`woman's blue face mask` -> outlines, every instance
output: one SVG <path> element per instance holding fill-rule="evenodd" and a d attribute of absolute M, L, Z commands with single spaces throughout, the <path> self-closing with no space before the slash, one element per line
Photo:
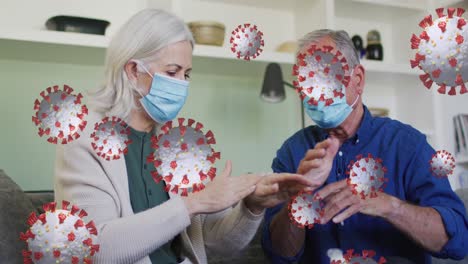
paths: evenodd
<path fill-rule="evenodd" d="M 159 123 L 164 123 L 174 119 L 178 114 L 184 105 L 188 95 L 189 81 L 181 80 L 158 74 L 152 75 L 146 68 L 140 64 L 143 68 L 153 79 L 149 93 L 141 98 L 140 101 L 145 110 L 152 119 Z"/>

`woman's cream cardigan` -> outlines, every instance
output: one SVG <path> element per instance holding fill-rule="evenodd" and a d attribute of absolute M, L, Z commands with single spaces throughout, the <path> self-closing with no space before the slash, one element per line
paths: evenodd
<path fill-rule="evenodd" d="M 100 250 L 94 257 L 94 263 L 105 263 L 114 264 L 127 263 L 150 264 L 149 254 L 154 250 L 180 234 L 182 242 L 182 252 L 185 259 L 184 263 L 207 263 L 206 251 L 229 255 L 234 254 L 246 247 L 253 237 L 262 219 L 262 215 L 254 215 L 240 202 L 234 207 L 216 214 L 198 215 L 190 219 L 189 214 L 184 202 L 180 197 L 171 195 L 171 199 L 159 206 L 137 214 L 133 213 L 130 201 L 126 165 L 123 157 L 117 160 L 107 161 L 97 156 L 91 146 L 90 134 L 94 128 L 94 124 L 102 119 L 103 115 L 91 112 L 87 117 L 88 123 L 86 129 L 78 140 L 58 147 L 57 152 L 55 171 L 55 199 L 59 202 L 66 200 L 77 205 L 88 212 L 88 221 L 93 220 L 98 226 Z"/>

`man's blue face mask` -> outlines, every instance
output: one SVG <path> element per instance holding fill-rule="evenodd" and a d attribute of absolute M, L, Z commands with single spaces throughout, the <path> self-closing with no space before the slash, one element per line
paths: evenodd
<path fill-rule="evenodd" d="M 342 89 L 344 96 L 334 98 L 334 102 L 330 105 L 326 106 L 324 102 L 320 101 L 317 105 L 312 105 L 308 103 L 308 97 L 304 98 L 303 103 L 305 110 L 307 114 L 319 127 L 327 129 L 332 128 L 338 127 L 351 113 L 355 104 L 356 104 L 359 98 L 359 94 L 358 96 L 351 106 L 347 104 L 346 99 L 346 88 L 343 84 Z"/>
<path fill-rule="evenodd" d="M 145 67 L 140 64 L 149 75 L 153 78 L 150 90 L 148 94 L 140 99 L 141 104 L 150 117 L 158 123 L 164 123 L 173 119 L 176 117 L 184 105 L 188 94 L 189 83 L 188 81 L 176 79 L 159 74 L 152 75 Z"/>

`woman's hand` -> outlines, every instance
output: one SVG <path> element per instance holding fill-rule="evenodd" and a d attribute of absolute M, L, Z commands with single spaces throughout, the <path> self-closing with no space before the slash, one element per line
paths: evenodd
<path fill-rule="evenodd" d="M 222 174 L 217 176 L 212 182 L 208 183 L 205 189 L 199 192 L 190 194 L 186 197 L 183 198 L 191 216 L 204 213 L 213 213 L 221 211 L 232 206 L 236 203 L 255 191 L 256 185 L 260 178 L 260 176 L 252 174 L 248 174 L 235 177 L 231 177 L 231 162 L 228 161 Z"/>
<path fill-rule="evenodd" d="M 255 214 L 261 214 L 265 208 L 273 207 L 287 200 L 301 190 L 309 188 L 314 185 L 312 181 L 302 175 L 285 173 L 278 174 L 272 174 L 261 177 L 257 184 L 255 191 L 244 199 L 245 204 L 250 211 Z"/>

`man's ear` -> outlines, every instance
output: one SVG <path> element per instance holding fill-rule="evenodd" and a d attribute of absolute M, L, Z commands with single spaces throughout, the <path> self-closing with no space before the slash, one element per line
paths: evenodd
<path fill-rule="evenodd" d="M 356 68 L 355 70 L 356 74 L 355 73 L 356 82 L 355 80 L 356 86 L 355 84 L 356 89 L 356 93 L 357 93 L 360 95 L 362 95 L 364 89 L 365 81 L 365 68 L 361 65 L 363 64 L 359 64 Z"/>
<path fill-rule="evenodd" d="M 136 81 L 138 72 L 138 65 L 136 61 L 132 60 L 131 60 L 127 62 L 124 67 L 125 72 L 128 79 L 128 80 L 135 81 Z"/>

